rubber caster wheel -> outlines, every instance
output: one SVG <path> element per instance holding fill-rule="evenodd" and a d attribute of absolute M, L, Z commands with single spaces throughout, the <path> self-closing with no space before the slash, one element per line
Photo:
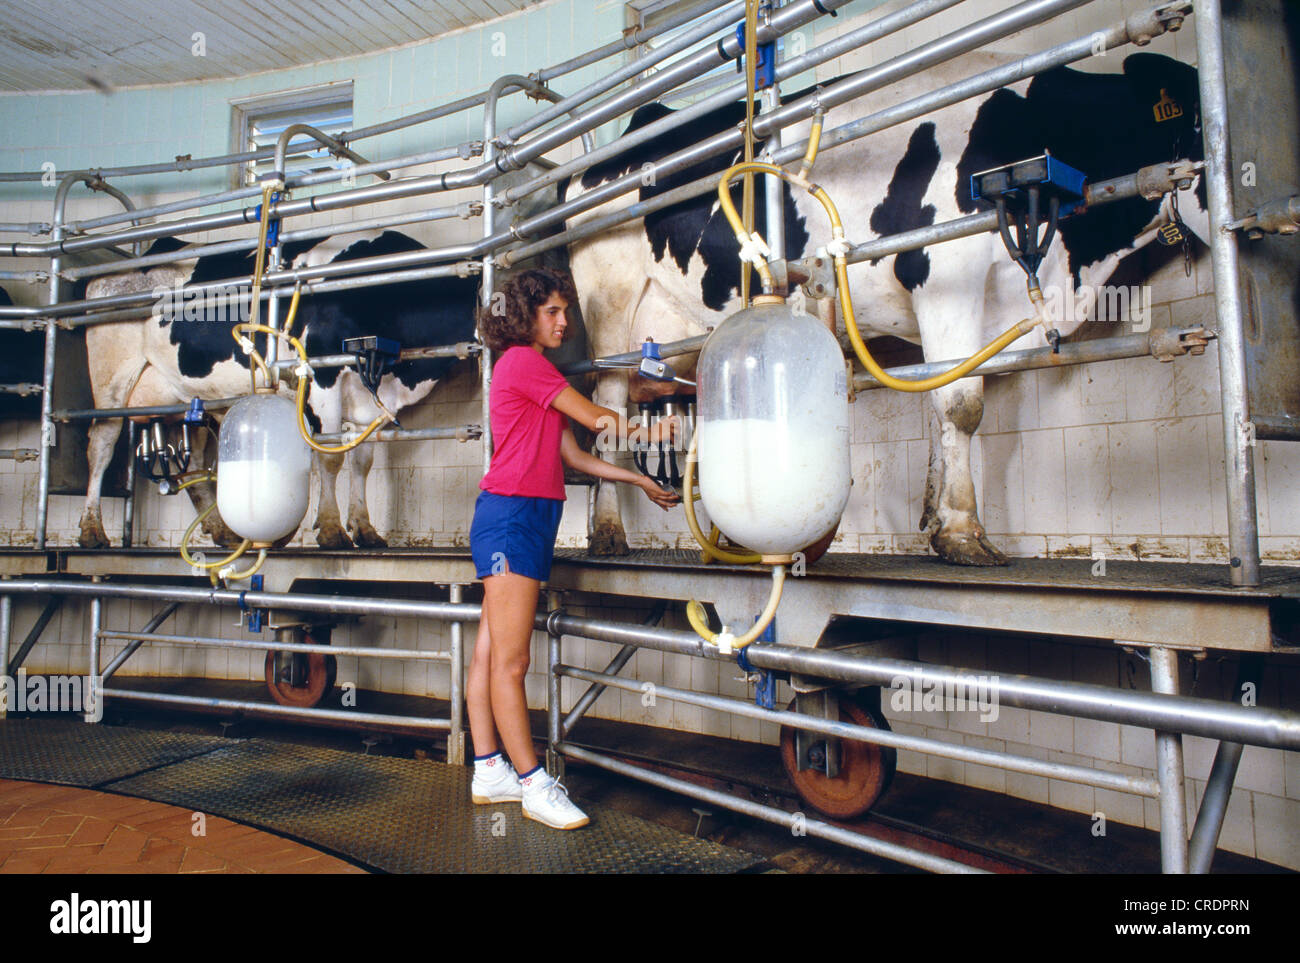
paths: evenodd
<path fill-rule="evenodd" d="M 264 669 L 266 684 L 273 700 L 281 705 L 299 708 L 312 708 L 318 705 L 333 689 L 337 676 L 337 662 L 335 656 L 318 653 L 294 653 L 282 661 L 279 676 L 276 671 L 276 651 L 267 652 Z M 301 660 L 300 665 L 305 671 L 304 683 L 296 686 L 291 683 L 290 660 Z M 312 643 L 311 636 L 305 636 L 305 642 Z"/>
<path fill-rule="evenodd" d="M 836 820 L 851 820 L 867 812 L 886 791 L 896 770 L 897 754 L 894 749 L 874 744 L 845 739 L 839 740 L 840 763 L 838 776 L 831 778 L 813 769 L 798 770 L 796 763 L 796 729 L 783 725 L 780 734 L 781 757 L 787 776 L 802 800 L 817 812 Z M 866 689 L 860 693 L 845 693 L 840 695 L 840 720 L 862 726 L 889 731 L 888 723 L 874 703 L 879 698 L 875 692 Z M 824 754 L 826 750 L 824 742 L 813 743 L 811 755 Z M 789 708 L 794 712 L 795 705 L 793 701 Z M 819 734 L 810 733 L 815 739 Z"/>

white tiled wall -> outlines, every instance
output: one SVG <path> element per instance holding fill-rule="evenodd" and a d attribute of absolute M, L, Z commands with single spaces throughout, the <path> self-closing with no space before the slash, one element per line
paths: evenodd
<path fill-rule="evenodd" d="M 1227 556 L 1223 453 L 1214 345 L 1203 355 L 1168 364 L 1131 360 L 989 378 L 983 424 L 971 448 L 976 492 L 989 537 L 1012 556 L 1074 556 L 1224 562 Z M 181 153 L 223 153 L 232 98 L 342 78 L 355 81 L 357 125 L 371 124 L 473 92 L 504 70 L 534 70 L 620 35 L 622 3 L 560 0 L 490 26 L 527 57 L 503 65 L 483 55 L 490 35 L 473 29 L 398 51 L 217 84 L 119 91 L 109 103 L 96 95 L 0 98 L 9 144 L 0 149 L 0 169 L 139 163 Z M 853 491 L 833 551 L 929 552 L 918 527 L 931 430 L 924 399 L 885 391 L 861 393 L 852 409 Z M 372 519 L 393 545 L 465 545 L 481 466 L 479 445 L 441 442 L 378 446 L 369 492 Z M 1004 707 L 990 723 L 964 712 L 900 713 L 886 707 L 895 731 L 1136 775 L 1153 775 L 1153 739 L 1148 731 Z M 1300 767 L 1296 755 L 1250 749 L 1245 755 L 1221 843 L 1226 849 L 1300 869 Z M 923 660 L 1147 689 L 1145 666 L 1121 652 L 1066 643 L 934 634 L 919 640 Z M 904 751 L 899 753 L 900 770 L 1026 798 L 1079 813 L 1080 833 L 1090 833 L 1096 811 L 1115 822 L 1156 828 L 1159 808 L 1136 797 Z M 1266 562 L 1300 561 L 1300 446 L 1263 442 L 1255 449 L 1261 547 Z M 777 726 L 610 689 L 594 704 L 593 715 L 750 741 L 777 742 Z M 639 681 L 750 698 L 753 690 L 735 667 L 642 650 L 624 672 Z M 127 666 L 134 674 L 261 679 L 261 653 L 144 647 Z M 1210 271 L 1203 261 L 1187 277 L 1179 264 L 1151 278 L 1154 326 L 1213 324 Z M 933 39 L 944 29 L 1009 6 L 1000 0 L 970 0 L 953 11 L 818 68 L 817 80 L 882 62 Z M 338 679 L 360 687 L 447 697 L 448 667 L 342 657 Z M 69 602 L 27 662 L 31 672 L 85 671 L 87 608 Z M 30 545 L 36 490 L 35 465 L 0 461 L 0 544 Z M 1079 36 L 1148 6 L 1135 0 L 1102 0 L 1042 28 L 996 45 L 1004 51 L 1035 48 Z M 416 428 L 479 422 L 478 377 L 469 369 L 449 379 L 403 423 Z M 193 514 L 187 503 L 148 491 L 137 500 L 136 544 L 175 547 Z M 341 628 L 336 641 L 445 650 L 446 627 L 368 618 L 359 631 Z M 478 137 L 479 118 L 473 114 L 366 143 L 368 156 L 391 156 Z M 685 523 L 624 492 L 624 517 L 633 546 L 689 545 Z M 44 221 L 50 218 L 48 189 L 0 184 L 0 221 Z M 222 175 L 202 174 L 183 183 L 150 177 L 130 187 L 141 206 L 225 187 Z M 231 613 L 184 608 L 162 631 L 244 638 Z M 1300 669 L 1273 664 L 1266 671 L 1260 703 L 1300 709 Z M 56 495 L 50 505 L 50 543 L 74 544 L 81 499 Z M 1213 752 L 1206 740 L 1187 739 L 1189 807 L 1198 805 Z M 858 2 L 838 19 L 800 32 L 805 49 L 855 28 L 874 3 Z M 561 545 L 585 543 L 586 489 L 571 488 L 561 529 Z M 563 646 L 567 663 L 600 670 L 613 655 L 613 646 L 570 638 Z M 412 232 L 429 244 L 476 238 L 476 221 L 444 221 Z M 1231 674 L 1211 661 L 1201 664 L 1195 694 L 1228 698 Z M 152 613 L 136 602 L 105 605 L 105 627 L 140 627 Z M 537 637 L 527 687 L 531 705 L 545 704 L 545 641 Z M 34 423 L 0 423 L 0 448 L 38 447 Z M 1190 26 L 1149 48 L 1194 63 L 1195 49 Z M 71 218 L 115 212 L 116 201 L 73 193 Z M 175 121 L 141 141 L 131 118 L 164 114 Z M 34 601 L 15 604 L 15 635 L 21 638 L 40 611 Z M 104 525 L 114 540 L 121 536 L 121 501 L 104 501 Z M 586 614 L 626 620 L 640 619 L 644 610 L 591 606 Z M 562 93 L 585 84 L 596 75 L 593 67 L 555 83 Z M 534 108 L 517 96 L 504 102 L 506 124 Z M 562 691 L 566 709 L 586 685 L 565 678 Z M 369 212 L 339 211 L 318 218 L 338 225 Z M 1121 51 L 1081 69 L 1114 69 Z M 39 293 L 6 283 L 20 300 L 31 302 Z M 0 258 L 0 270 L 32 267 Z M 346 503 L 347 472 L 340 478 L 340 501 Z M 1190 665 L 1184 662 L 1184 692 L 1191 688 Z M 437 204 L 472 199 L 465 191 Z"/>

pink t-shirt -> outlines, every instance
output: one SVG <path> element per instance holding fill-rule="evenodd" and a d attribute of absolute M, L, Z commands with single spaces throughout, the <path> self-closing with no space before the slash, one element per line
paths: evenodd
<path fill-rule="evenodd" d="M 489 469 L 480 483 L 480 489 L 501 495 L 517 495 L 565 500 L 560 443 L 568 419 L 550 404 L 569 384 L 553 364 L 533 348 L 516 345 L 507 349 L 497 360 L 493 368 L 489 400 L 491 429 L 495 446 Z"/>

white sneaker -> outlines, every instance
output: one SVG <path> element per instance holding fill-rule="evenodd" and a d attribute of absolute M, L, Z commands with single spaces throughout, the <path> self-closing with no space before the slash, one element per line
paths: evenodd
<path fill-rule="evenodd" d="M 476 804 L 488 804 L 506 802 L 519 802 L 522 797 L 522 787 L 517 774 L 510 763 L 500 754 L 489 759 L 475 762 L 471 790 L 472 801 Z"/>
<path fill-rule="evenodd" d="M 522 812 L 525 817 L 542 823 L 552 828 L 566 830 L 579 828 L 590 823 L 587 815 L 568 799 L 567 790 L 562 784 L 541 769 L 533 776 L 520 780 L 523 791 L 522 802 Z"/>

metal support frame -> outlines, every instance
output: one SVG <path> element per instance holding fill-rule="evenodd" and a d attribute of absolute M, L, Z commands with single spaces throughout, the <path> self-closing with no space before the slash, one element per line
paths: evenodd
<path fill-rule="evenodd" d="M 885 841 L 872 838 L 799 813 L 793 813 L 699 786 L 689 782 L 613 759 L 609 756 L 562 742 L 558 748 L 564 755 L 621 775 L 788 828 L 801 831 L 807 835 L 828 840 L 884 858 L 937 873 L 982 873 L 986 871 Z"/>
<path fill-rule="evenodd" d="M 300 709 L 256 702 L 173 695 L 108 687 L 103 684 L 145 642 L 244 649 L 296 651 L 369 657 L 451 662 L 454 706 L 463 702 L 463 648 L 458 637 L 461 621 L 481 618 L 480 606 L 459 601 L 464 587 L 452 582 L 449 590 L 452 600 L 446 603 L 382 599 L 355 599 L 326 596 L 114 584 L 106 583 L 96 576 L 89 582 L 52 583 L 42 580 L 5 580 L 0 583 L 0 623 L 11 608 L 13 595 L 40 595 L 55 589 L 67 595 L 90 598 L 90 650 L 88 658 L 88 707 L 103 708 L 96 700 L 109 697 L 179 706 L 206 706 L 258 715 L 381 726 L 400 729 L 446 730 L 459 741 L 463 761 L 463 737 L 455 735 L 461 728 L 454 709 L 448 719 L 426 720 L 380 714 L 318 709 Z M 382 614 L 452 621 L 453 625 L 451 651 L 400 650 L 236 640 L 154 634 L 153 630 L 180 604 L 187 603 L 226 605 L 254 608 L 274 608 L 338 615 Z M 104 598 L 134 598 L 172 603 L 139 632 L 108 631 L 101 625 Z M 101 671 L 103 640 L 129 640 L 134 642 Z M 95 723 L 102 714 L 87 709 L 86 722 Z"/>
<path fill-rule="evenodd" d="M 12 598 L 7 594 L 0 594 L 0 676 L 6 677 L 4 684 L 7 686 L 9 656 L 12 628 Z M 7 715 L 7 708 L 8 698 L 0 707 L 0 719 L 4 719 Z M 0 589 L 4 584 L 0 582 Z M 14 694 L 8 693 L 9 697 Z"/>
<path fill-rule="evenodd" d="M 1254 586 L 1260 583 L 1258 532 L 1253 454 L 1254 437 L 1250 425 L 1240 282 L 1236 234 L 1229 226 L 1235 221 L 1229 153 L 1226 86 L 1220 0 L 1196 0 L 1196 39 L 1207 192 L 1209 205 L 1210 243 L 1219 338 L 1218 354 L 1228 513 L 1230 572 L 1233 585 Z"/>
<path fill-rule="evenodd" d="M 1185 775 L 1181 732 L 1155 729 L 1156 768 L 1159 787 L 1160 828 L 1162 873 L 1185 874 L 1188 870 L 1188 843 L 1186 814 Z M 1177 654 L 1176 650 L 1160 647 L 1150 647 L 1152 692 L 1176 695 L 1179 688 Z"/>
<path fill-rule="evenodd" d="M 464 716 L 464 667 L 463 622 L 453 619 L 449 626 L 449 649 L 450 671 L 449 692 L 450 714 L 446 754 L 447 763 L 454 765 L 463 765 L 465 761 Z M 464 585 L 454 583 L 449 586 L 449 603 L 457 605 L 462 603 Z"/>
<path fill-rule="evenodd" d="M 1239 743 L 1223 741 L 1219 743 L 1192 832 L 1189 847 L 1189 871 L 1198 874 L 1209 873 L 1244 747 Z M 1258 656 L 1244 655 L 1240 662 L 1236 690 L 1239 694 L 1246 683 L 1257 683 L 1260 661 Z"/>
<path fill-rule="evenodd" d="M 90 646 L 87 677 L 83 706 L 86 710 L 85 722 L 96 725 L 102 717 L 103 681 L 100 673 L 101 653 L 102 609 L 103 601 L 101 596 L 96 595 L 90 599 Z"/>
<path fill-rule="evenodd" d="M 274 272 L 263 295 L 273 303 L 289 289 L 275 286 L 311 278 L 340 277 L 337 281 L 318 282 L 310 289 L 320 291 L 456 273 L 464 275 L 478 266 L 461 264 L 432 268 L 420 267 L 430 262 L 452 258 L 482 259 L 484 301 L 490 297 L 497 265 L 507 266 L 517 260 L 623 222 L 704 192 L 712 185 L 690 184 L 622 213 L 617 220 L 597 218 L 581 229 L 499 255 L 499 249 L 577 212 L 597 205 L 635 186 L 612 183 L 549 212 L 513 225 L 509 231 L 494 234 L 494 178 L 504 171 L 521 169 L 526 163 L 634 107 L 694 77 L 699 70 L 734 57 L 739 43 L 731 39 L 701 50 L 655 75 L 654 79 L 607 98 L 583 114 L 550 129 L 532 139 L 516 143 L 517 139 L 618 85 L 626 68 L 608 75 L 568 99 L 546 93 L 557 105 L 512 129 L 498 143 L 495 114 L 496 99 L 512 85 L 536 91 L 546 79 L 611 55 L 653 34 L 647 31 L 627 41 L 617 41 L 530 78 L 501 78 L 484 94 L 351 133 L 330 145 L 350 154 L 346 143 L 484 104 L 484 163 L 467 170 L 375 188 L 340 192 L 325 199 L 285 203 L 285 216 L 472 186 L 483 186 L 484 239 L 478 244 L 352 264 L 336 271 Z M 1232 584 L 1247 587 L 1260 584 L 1252 453 L 1249 443 L 1249 412 L 1246 406 L 1240 295 L 1237 276 L 1236 238 L 1229 226 L 1234 220 L 1228 153 L 1220 0 L 1198 1 L 1197 42 L 1211 226 L 1210 243 L 1214 270 L 1225 447 L 1229 458 L 1227 491 Z M 1206 830 L 1202 835 L 1200 818 L 1194 835 L 1191 869 L 1208 863 L 1232 781 L 1241 742 L 1295 748 L 1300 742 L 1295 714 L 1254 710 L 1247 717 L 1223 707 L 1189 706 L 1206 700 L 1151 701 L 1134 693 L 1121 693 L 1118 699 L 1083 690 L 1102 688 L 1033 680 L 1013 683 L 1003 698 L 1004 704 L 1028 706 L 1091 718 L 1107 718 L 1155 727 L 1162 820 L 1162 866 L 1169 872 L 1187 871 L 1189 864 L 1180 731 L 1209 734 L 1223 739 L 1202 809 Z M 98 312 L 84 321 L 112 320 L 130 315 L 130 305 L 145 303 L 125 297 L 59 306 L 60 253 L 127 242 L 137 243 L 168 233 L 203 231 L 248 222 L 248 211 L 196 218 L 66 242 L 63 211 L 71 184 L 100 174 L 115 173 L 131 174 L 235 164 L 272 150 L 103 172 L 74 172 L 65 176 L 56 193 L 54 217 L 49 228 L 52 240 L 44 245 L 6 245 L 13 256 L 50 256 L 50 304 L 41 309 L 0 309 L 0 318 L 43 322 L 45 341 L 36 549 L 44 549 L 48 516 L 49 452 L 54 428 L 50 387 L 55 364 L 56 317 L 66 317 L 90 310 Z M 773 97 L 756 124 L 756 130 L 770 138 L 769 147 L 775 151 L 781 129 L 809 115 L 816 106 L 832 106 L 948 59 L 957 53 L 1081 4 L 1084 0 L 1030 0 L 1012 9 L 981 21 L 819 92 L 815 97 L 780 107 Z M 706 657 L 717 657 L 697 640 L 690 642 L 659 629 L 636 636 L 626 627 L 589 624 L 587 637 L 623 641 L 625 646 L 603 674 L 562 666 L 558 628 L 577 626 L 580 621 L 556 611 L 538 618 L 552 629 L 547 661 L 552 668 L 548 704 L 548 737 L 559 766 L 565 753 L 612 769 L 622 765 L 563 743 L 564 735 L 596 698 L 604 685 L 629 686 L 615 674 L 630 658 L 639 644 Z M 1086 57 L 1098 33 L 993 70 L 827 132 L 822 149 L 828 149 L 923 113 L 1028 76 L 1040 70 Z M 779 671 L 794 671 L 842 681 L 867 681 L 889 671 L 904 671 L 931 678 L 958 670 L 860 658 L 844 663 L 831 654 L 779 646 L 765 646 L 751 650 L 755 664 Z M 115 591 L 132 586 L 97 586 L 94 592 L 70 591 L 91 596 L 91 675 L 99 670 L 101 639 L 127 636 L 102 631 L 102 598 L 111 595 L 165 599 L 183 597 L 183 601 L 221 602 L 227 593 L 137 587 L 139 594 Z M 389 603 L 381 605 L 382 612 L 405 606 L 406 614 L 451 619 L 453 704 L 463 663 L 459 655 L 462 631 L 459 618 L 466 618 L 470 607 L 459 604 L 439 608 L 437 603 Z M 768 41 L 844 4 L 845 0 L 798 1 L 781 8 L 764 27 L 759 40 Z M 1104 32 L 1107 49 L 1130 42 L 1154 25 L 1156 34 L 1166 28 L 1155 12 L 1185 9 L 1186 4 L 1171 3 L 1134 16 Z M 128 212 L 78 223 L 78 229 L 139 220 L 143 216 L 220 203 L 212 197 L 179 202 L 133 213 L 130 200 L 114 188 L 99 187 L 122 200 Z M 1151 647 L 1152 691 L 1157 696 L 1177 696 L 1177 654 L 1162 646 Z M 727 149 L 737 134 L 730 131 L 659 162 L 655 171 L 665 174 Z M 561 718 L 559 678 L 564 673 L 594 683 L 567 715 Z M 0 666 L 7 657 L 12 631 L 12 584 L 0 585 Z M 913 244 L 918 238 L 896 237 L 872 242 L 854 251 L 851 261 L 877 255 L 876 246 Z M 445 726 L 438 720 L 428 723 L 429 728 L 449 728 L 448 755 L 464 747 L 455 710 Z M 186 704 L 186 698 L 103 689 L 104 693 L 131 699 L 147 698 L 170 704 Z M 506 191 L 504 199 L 509 201 L 555 180 L 551 174 Z M 363 611 L 351 606 L 359 600 L 317 601 L 318 611 Z M 1003 371 L 1036 366 L 1033 352 L 1018 352 Z M 784 163 L 802 152 L 803 144 L 791 144 L 776 152 L 775 162 Z M 384 163 L 391 167 L 427 162 L 404 159 L 363 165 L 365 173 L 378 173 Z M 313 712 L 312 717 L 338 717 L 353 721 L 374 721 L 366 714 Z M 490 356 L 483 351 L 483 399 L 486 406 L 490 381 Z M 846 724 L 803 718 L 803 728 L 842 727 Z M 255 709 L 288 716 L 302 715 L 302 711 L 255 705 Z M 484 416 L 484 461 L 486 469 L 491 447 L 486 410 Z M 604 149 L 590 153 L 575 169 L 583 169 L 605 156 Z M 32 234 L 42 233 L 46 225 L 0 225 L 4 229 L 19 227 Z M 193 700 L 228 709 L 243 705 L 223 700 Z M 142 641 L 137 639 L 136 644 L 107 668 L 110 675 Z M 242 278 L 200 288 L 218 290 L 240 283 Z M 780 220 L 779 189 L 775 196 L 777 219 L 768 218 L 774 231 Z M 442 155 L 473 156 L 462 149 L 443 148 Z M 43 583 L 48 591 L 67 591 L 66 583 Z M 0 180 L 30 180 L 32 176 L 0 174 Z M 699 9 L 713 9 L 718 4 L 705 4 L 677 22 L 699 15 Z M 451 585 L 453 603 L 458 603 L 462 586 Z M 382 274 L 368 273 L 395 267 L 415 269 Z M 128 503 L 125 522 L 129 538 L 132 511 Z M 677 692 L 678 696 L 697 700 L 714 698 Z M 760 818 L 788 819 L 790 814 L 766 814 Z M 328 175 L 311 175 L 314 183 L 333 179 Z M 278 166 L 283 167 L 283 143 L 277 153 Z M 725 19 L 727 7 L 708 23 Z M 837 732 L 849 738 L 864 737 L 861 733 Z M 364 600 L 368 613 L 378 600 Z M 1012 760 L 1017 766 L 1037 762 L 1033 760 Z M 932 0 L 932 9 L 951 5 Z M 734 802 L 712 801 L 735 808 Z M 702 791 L 692 786 L 688 791 L 697 795 Z M 275 593 L 246 593 L 250 597 Z M 636 778 L 647 778 L 639 769 Z M 157 642 L 168 637 L 151 636 Z M 30 585 L 16 591 L 31 591 Z"/>
<path fill-rule="evenodd" d="M 64 597 L 56 594 L 50 597 L 24 640 L 11 660 L 0 661 L 0 674 L 12 674 L 20 668 L 33 647 L 38 641 L 54 615 L 63 604 Z"/>
<path fill-rule="evenodd" d="M 548 735 L 545 762 L 547 772 L 557 779 L 564 780 L 564 758 L 554 749 L 563 739 L 562 705 L 561 652 L 561 636 L 547 632 L 547 727 Z M 546 603 L 548 612 L 560 610 L 562 594 L 548 590 Z"/>

